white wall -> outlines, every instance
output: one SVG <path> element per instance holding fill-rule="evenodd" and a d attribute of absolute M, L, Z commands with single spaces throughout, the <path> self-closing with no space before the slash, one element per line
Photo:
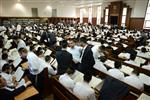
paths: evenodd
<path fill-rule="evenodd" d="M 19 5 L 16 1 L 18 0 L 15 1 L 11 0 L 13 1 L 6 0 L 0 0 L 0 12 L 0 16 L 4 16 L 19 17 L 32 17 L 32 13 L 31 8 L 38 8 L 38 13 L 39 17 L 51 17 L 52 15 L 52 9 L 57 9 L 57 17 L 76 17 L 76 7 L 74 6 L 62 6 L 64 5 L 60 6 L 54 5 L 51 6 L 51 4 L 47 2 L 20 2 Z M 2 4 L 1 2 L 2 1 Z"/>
<path fill-rule="evenodd" d="M 61 5 L 63 6 L 57 6 L 57 17 L 76 17 L 76 7 L 74 6 L 67 6 Z"/>

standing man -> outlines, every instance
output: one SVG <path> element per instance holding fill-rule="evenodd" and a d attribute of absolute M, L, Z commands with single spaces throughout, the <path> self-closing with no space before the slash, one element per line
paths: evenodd
<path fill-rule="evenodd" d="M 88 73 L 92 74 L 93 73 L 92 69 L 93 71 L 93 67 L 95 63 L 94 56 L 93 58 L 93 53 L 91 49 L 91 45 L 90 47 L 87 43 L 86 37 L 81 37 L 83 38 L 80 38 L 79 44 L 82 48 L 83 46 L 83 49 L 81 55 L 81 63 L 79 67 L 79 70 L 84 73 Z"/>

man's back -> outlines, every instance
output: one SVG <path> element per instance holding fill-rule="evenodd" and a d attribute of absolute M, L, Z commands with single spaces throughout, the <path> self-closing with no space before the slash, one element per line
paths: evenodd
<path fill-rule="evenodd" d="M 58 72 L 56 73 L 61 74 L 65 73 L 65 72 L 69 66 L 70 67 L 71 67 L 72 59 L 72 55 L 68 52 L 65 50 L 60 50 L 62 51 L 57 51 L 56 54 L 56 59 L 58 63 Z"/>

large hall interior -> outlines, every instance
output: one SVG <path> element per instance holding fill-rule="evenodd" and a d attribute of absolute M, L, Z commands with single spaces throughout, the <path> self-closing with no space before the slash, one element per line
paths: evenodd
<path fill-rule="evenodd" d="M 0 100 L 150 100 L 150 0 L 0 0 Z"/>

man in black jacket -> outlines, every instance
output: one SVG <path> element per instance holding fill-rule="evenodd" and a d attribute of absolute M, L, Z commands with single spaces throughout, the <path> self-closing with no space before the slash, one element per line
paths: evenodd
<path fill-rule="evenodd" d="M 57 74 L 62 75 L 60 74 L 64 74 L 68 68 L 68 67 L 72 67 L 72 58 L 73 60 L 72 54 L 71 54 L 68 52 L 66 50 L 68 44 L 66 40 L 64 40 L 61 42 L 62 50 L 56 52 L 56 59 L 58 63 L 58 65 Z"/>
<path fill-rule="evenodd" d="M 87 41 L 86 42 L 86 37 L 82 37 L 82 39 L 81 37 L 79 43 L 82 48 L 83 46 L 83 49 L 81 55 L 81 63 L 79 67 L 79 70 L 84 73 L 88 73 L 92 74 L 93 73 L 92 69 L 93 71 L 93 67 L 95 63 L 95 61 L 93 55 L 93 53 L 91 49 L 91 46 L 86 43 Z"/>

